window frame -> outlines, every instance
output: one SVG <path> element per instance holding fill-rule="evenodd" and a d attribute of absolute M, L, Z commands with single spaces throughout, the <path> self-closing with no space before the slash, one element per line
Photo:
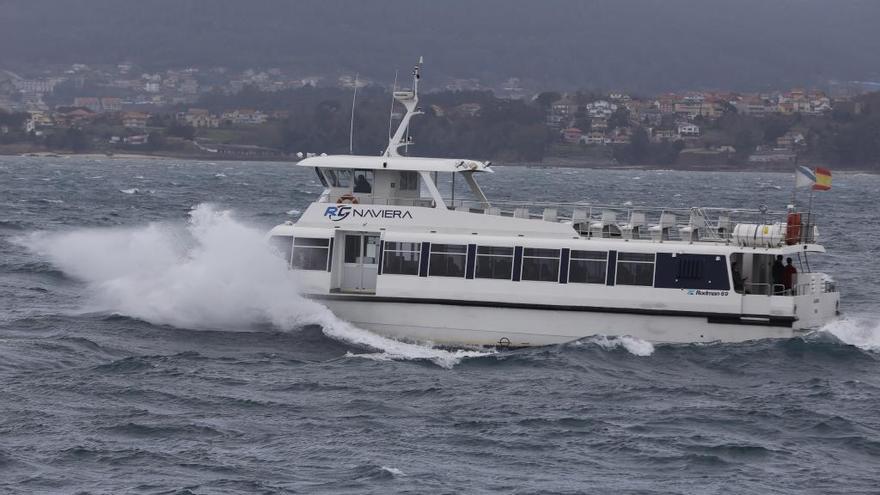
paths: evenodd
<path fill-rule="evenodd" d="M 293 239 L 290 266 L 297 270 L 312 271 L 326 271 L 329 270 L 331 238 L 298 237 L 294 236 Z M 324 259 L 324 264 L 323 268 L 298 266 L 295 262 L 297 259 L 297 254 L 306 252 L 313 253 L 319 250 L 323 251 Z"/>
<path fill-rule="evenodd" d="M 520 268 L 520 281 L 539 282 L 559 282 L 561 263 L 562 248 L 534 248 L 524 247 L 523 249 L 522 260 Z M 541 274 L 540 265 L 538 265 L 538 279 L 530 279 L 524 277 L 527 260 L 533 260 L 555 260 L 556 262 L 555 279 L 542 279 Z M 556 251 L 556 256 L 554 257 L 546 255 L 551 251 Z M 530 255 L 525 254 L 530 251 L 535 252 L 535 254 Z M 545 252 L 541 255 L 537 252 Z"/>
<path fill-rule="evenodd" d="M 571 249 L 569 253 L 568 283 L 606 285 L 609 257 L 609 251 L 601 251 L 579 250 Z M 572 281 L 573 266 L 577 262 L 588 262 L 601 263 L 603 268 L 601 272 L 601 280 L 595 281 L 586 280 L 586 281 Z M 583 257 L 591 255 L 579 254 L 576 253 L 591 253 L 598 256 L 593 257 Z M 603 254 L 603 257 L 598 257 L 599 254 Z M 589 278 L 589 271 L 586 276 Z"/>
<path fill-rule="evenodd" d="M 382 251 L 381 274 L 386 275 L 419 276 L 419 269 L 421 261 L 421 241 L 384 241 L 384 248 Z M 393 256 L 397 254 L 415 254 L 415 273 L 403 273 L 391 272 L 386 272 L 389 255 Z M 414 247 L 414 249 L 402 249 L 402 245 L 409 245 Z"/>
<path fill-rule="evenodd" d="M 475 252 L 474 275 L 474 279 L 491 280 L 506 280 L 511 281 L 513 277 L 514 260 L 515 256 L 515 248 L 511 246 L 488 246 L 478 245 Z M 508 276 L 505 278 L 479 276 L 479 266 L 481 258 L 487 259 L 485 258 L 491 259 L 493 264 L 492 269 L 493 274 L 495 270 L 495 262 L 499 259 L 509 259 L 510 264 Z M 481 249 L 500 249 L 509 250 L 509 254 L 481 253 Z"/>
<path fill-rule="evenodd" d="M 431 243 L 428 255 L 428 276 L 455 278 L 464 278 L 467 271 L 467 244 Z M 460 257 L 462 261 L 461 268 L 461 275 L 456 275 L 438 274 L 432 273 L 434 265 L 435 255 L 439 257 L 445 256 L 450 257 Z M 446 268 L 446 263 L 444 263 L 444 271 Z M 451 247 L 457 248 L 450 251 Z M 461 251 L 457 250 L 461 247 Z"/>
<path fill-rule="evenodd" d="M 653 287 L 655 282 L 657 253 L 618 252 L 617 255 L 615 270 L 615 285 L 620 285 L 638 287 Z M 620 282 L 621 266 L 622 263 L 645 265 L 651 265 L 651 279 L 649 284 L 629 283 L 624 283 Z M 628 256 L 652 256 L 652 261 L 633 259 L 623 259 Z"/>

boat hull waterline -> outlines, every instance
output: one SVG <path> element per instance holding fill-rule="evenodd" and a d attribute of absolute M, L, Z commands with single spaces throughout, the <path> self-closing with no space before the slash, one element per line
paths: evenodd
<path fill-rule="evenodd" d="M 639 314 L 596 310 L 511 308 L 500 309 L 490 304 L 478 306 L 431 302 L 397 302 L 357 296 L 346 298 L 320 296 L 316 298 L 340 318 L 357 326 L 387 337 L 401 340 L 451 346 L 525 347 L 561 344 L 596 335 L 611 337 L 632 337 L 656 344 L 725 342 L 732 343 L 771 338 L 786 339 L 805 335 L 813 329 L 797 328 L 790 319 L 773 320 L 732 315 L 683 315 L 651 313 Z"/>

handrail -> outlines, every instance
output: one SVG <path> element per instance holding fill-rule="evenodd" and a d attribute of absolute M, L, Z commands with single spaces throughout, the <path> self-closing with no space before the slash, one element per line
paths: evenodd
<path fill-rule="evenodd" d="M 569 223 L 579 234 L 590 237 L 626 237 L 634 239 L 651 238 L 653 234 L 658 234 L 656 240 L 670 240 L 716 242 L 730 242 L 736 224 L 786 224 L 788 212 L 763 209 L 707 207 L 672 207 L 592 204 L 588 202 L 572 202 L 518 201 L 504 200 L 491 202 L 489 208 L 478 200 L 443 198 L 449 209 L 474 213 Z M 430 198 L 375 197 L 369 194 L 355 194 L 360 200 L 361 205 L 412 206 L 434 208 L 437 204 Z M 801 222 L 798 243 L 814 242 L 814 216 L 808 214 L 805 222 Z M 334 197 L 322 197 L 321 202 L 334 202 Z"/>

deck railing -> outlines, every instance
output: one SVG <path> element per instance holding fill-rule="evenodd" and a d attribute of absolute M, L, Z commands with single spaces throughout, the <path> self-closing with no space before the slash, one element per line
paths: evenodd
<path fill-rule="evenodd" d="M 488 207 L 476 200 L 444 198 L 447 207 L 451 210 L 481 214 L 568 223 L 581 235 L 589 237 L 619 237 L 628 239 L 730 242 L 736 224 L 770 225 L 787 223 L 788 211 L 772 211 L 765 208 L 756 209 L 691 207 L 687 208 L 637 206 L 631 205 L 601 205 L 577 202 L 568 203 L 546 202 L 492 201 Z M 427 207 L 435 207 L 434 201 L 430 198 L 393 198 L 361 197 L 362 204 Z M 800 233 L 789 241 L 792 243 L 814 242 L 814 216 L 808 213 L 801 215 Z"/>

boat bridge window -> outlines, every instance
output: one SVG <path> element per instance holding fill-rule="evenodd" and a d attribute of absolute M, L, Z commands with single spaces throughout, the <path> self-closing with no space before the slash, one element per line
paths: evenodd
<path fill-rule="evenodd" d="M 648 286 L 653 286 L 655 258 L 654 253 L 626 253 L 622 252 L 618 254 L 616 273 L 616 285 L 623 285 Z"/>
<path fill-rule="evenodd" d="M 322 238 L 306 238 L 296 237 L 293 242 L 292 265 L 296 268 L 303 270 L 327 270 L 328 266 L 330 245 L 330 239 Z"/>
<path fill-rule="evenodd" d="M 559 282 L 560 249 L 523 248 L 522 272 L 521 279 L 525 281 L 536 281 Z"/>
<path fill-rule="evenodd" d="M 272 236 L 270 239 L 270 244 L 277 252 L 279 256 L 283 258 L 288 265 L 290 264 L 293 247 L 293 236 Z"/>
<path fill-rule="evenodd" d="M 371 170 L 354 170 L 354 182 L 353 193 L 359 193 L 368 194 L 372 193 L 373 173 Z"/>
<path fill-rule="evenodd" d="M 467 254 L 467 245 L 439 244 L 435 244 L 431 243 L 430 252 L 429 275 L 434 276 L 457 277 L 464 277 Z"/>
<path fill-rule="evenodd" d="M 419 271 L 420 255 L 421 242 L 385 242 L 385 247 L 382 265 L 382 274 L 410 275 L 418 275 Z"/>
<path fill-rule="evenodd" d="M 351 186 L 351 171 L 347 169 L 328 169 L 323 169 L 324 176 L 331 187 L 340 188 L 347 188 Z"/>
<path fill-rule="evenodd" d="M 510 247 L 478 246 L 476 253 L 475 278 L 482 278 L 511 280 L 512 276 L 514 249 Z"/>
<path fill-rule="evenodd" d="M 317 175 L 319 180 L 323 187 L 329 187 L 329 184 L 323 174 L 320 168 L 316 167 L 315 166 L 315 171 Z"/>
<path fill-rule="evenodd" d="M 570 254 L 569 283 L 583 283 L 606 284 L 607 252 L 599 251 L 588 251 L 572 250 Z"/>
<path fill-rule="evenodd" d="M 403 191 L 419 191 L 419 176 L 418 172 L 406 171 L 401 171 L 400 174 L 400 184 L 399 189 Z"/>

